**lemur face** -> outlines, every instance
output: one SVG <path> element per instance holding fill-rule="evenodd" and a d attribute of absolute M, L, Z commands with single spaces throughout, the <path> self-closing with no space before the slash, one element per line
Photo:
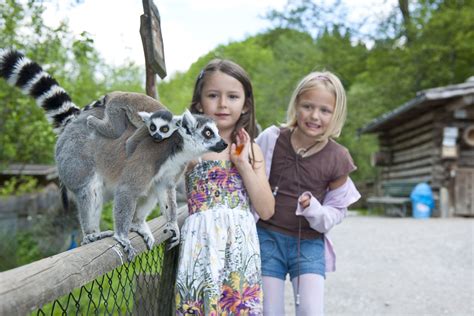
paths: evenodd
<path fill-rule="evenodd" d="M 193 115 L 187 110 L 182 116 L 182 127 L 179 131 L 183 131 L 183 138 L 188 139 L 190 144 L 192 144 L 197 155 L 212 151 L 213 152 L 221 152 L 228 146 L 218 133 L 218 129 L 214 121 L 210 118 L 203 115 Z"/>
<path fill-rule="evenodd" d="M 161 110 L 153 113 L 143 112 L 138 113 L 144 121 L 148 129 L 150 135 L 158 142 L 170 137 L 177 129 L 180 121 L 177 117 L 176 119 L 171 112 L 165 110 Z"/>

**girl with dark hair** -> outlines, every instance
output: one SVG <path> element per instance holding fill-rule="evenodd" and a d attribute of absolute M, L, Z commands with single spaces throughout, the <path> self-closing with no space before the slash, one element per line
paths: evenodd
<path fill-rule="evenodd" d="M 176 315 L 260 315 L 262 311 L 262 286 L 260 264 L 260 253 L 254 217 L 269 219 L 274 213 L 274 199 L 266 177 L 263 155 L 259 146 L 253 142 L 256 133 L 255 108 L 251 82 L 246 72 L 237 64 L 228 60 L 217 59 L 211 61 L 200 73 L 196 81 L 190 110 L 194 113 L 207 115 L 215 120 L 221 137 L 230 145 L 222 153 L 209 153 L 190 164 L 185 177 L 189 214 L 181 230 L 181 243 L 176 286 Z"/>

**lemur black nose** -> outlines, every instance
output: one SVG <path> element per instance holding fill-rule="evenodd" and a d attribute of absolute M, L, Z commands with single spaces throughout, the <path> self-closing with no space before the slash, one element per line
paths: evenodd
<path fill-rule="evenodd" d="M 163 140 L 163 138 L 160 134 L 156 133 L 153 135 L 153 137 L 154 141 L 159 142 Z"/>
<path fill-rule="evenodd" d="M 228 145 L 227 144 L 224 140 L 220 140 L 217 144 L 209 149 L 215 152 L 221 152 L 225 149 L 226 149 Z"/>

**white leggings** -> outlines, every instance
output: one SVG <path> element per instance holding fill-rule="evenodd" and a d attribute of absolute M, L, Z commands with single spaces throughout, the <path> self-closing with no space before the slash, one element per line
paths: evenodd
<path fill-rule="evenodd" d="M 300 301 L 299 305 L 295 305 L 296 316 L 323 315 L 324 313 L 324 277 L 317 274 L 305 274 L 300 275 L 299 288 Z M 285 315 L 285 297 L 284 293 L 285 287 L 285 281 L 278 278 L 265 276 L 263 278 L 263 291 L 264 299 L 263 303 L 264 315 L 269 316 L 278 316 Z M 296 276 L 292 281 L 295 303 L 296 301 L 297 285 L 298 279 Z"/>

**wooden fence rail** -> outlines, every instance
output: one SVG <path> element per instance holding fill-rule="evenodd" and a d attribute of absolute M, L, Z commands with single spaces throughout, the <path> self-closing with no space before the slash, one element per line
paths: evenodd
<path fill-rule="evenodd" d="M 95 279 L 115 269 L 126 261 L 126 257 L 121 246 L 113 238 L 107 238 L 29 264 L 0 273 L 0 315 L 25 315 L 60 297 L 65 295 Z M 169 251 L 175 258 L 164 258 L 165 263 L 160 286 L 160 293 L 167 294 L 173 293 L 174 282 L 169 281 L 174 279 L 174 270 L 173 266 L 166 268 L 169 263 L 176 261 L 177 251 Z M 163 215 L 150 221 L 149 224 L 157 245 L 164 242 L 171 237 L 171 233 L 163 233 L 166 221 Z M 132 232 L 129 237 L 134 248 L 140 253 L 147 251 L 146 247 L 141 237 Z M 180 227 L 187 215 L 187 206 L 178 209 L 178 220 Z M 168 299 L 168 304 L 172 303 Z"/>

